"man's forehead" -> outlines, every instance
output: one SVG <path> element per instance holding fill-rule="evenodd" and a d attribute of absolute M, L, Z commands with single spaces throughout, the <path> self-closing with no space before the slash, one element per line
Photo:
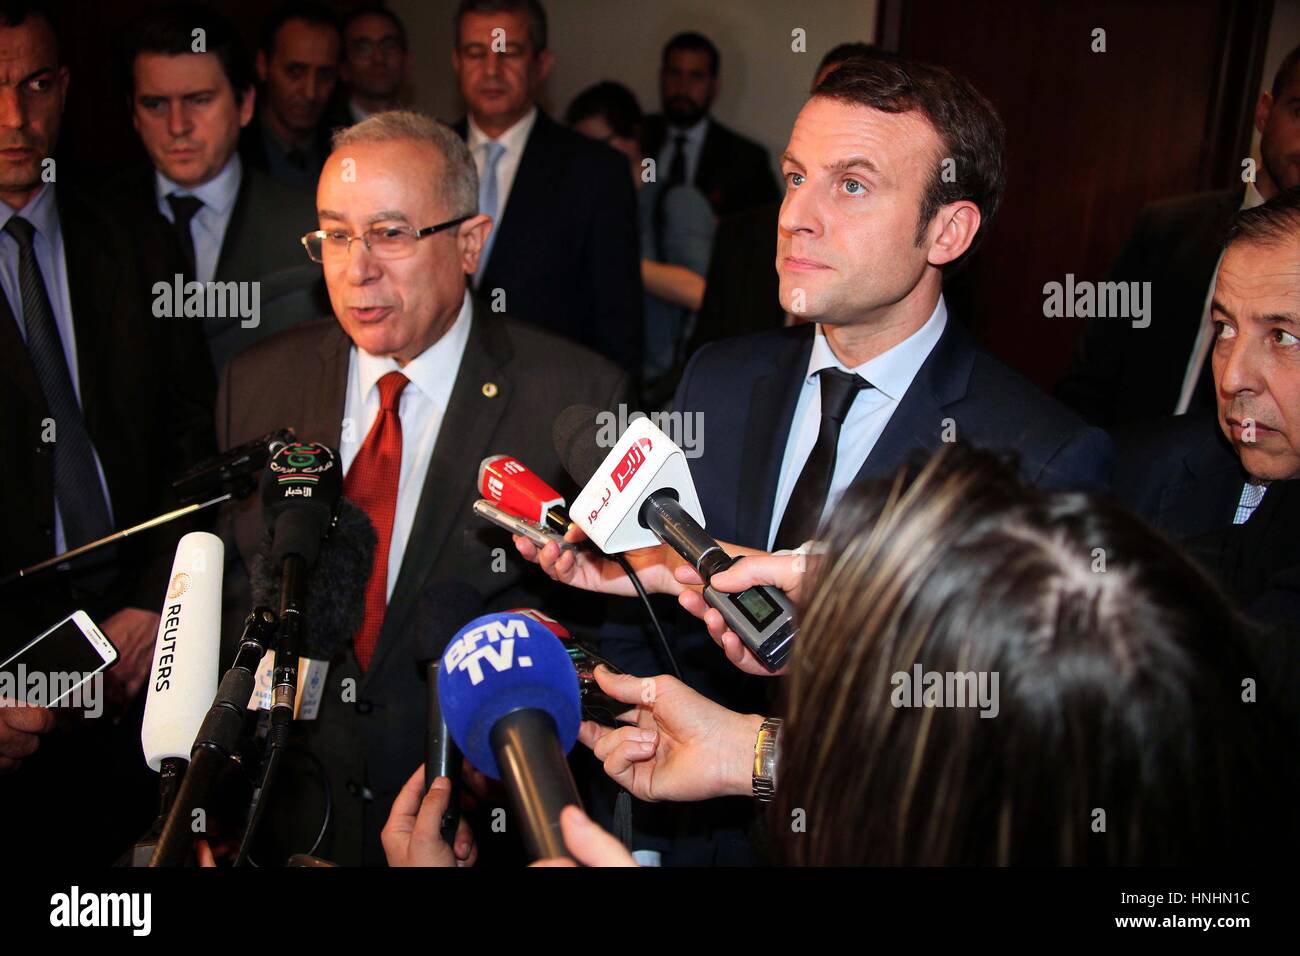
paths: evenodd
<path fill-rule="evenodd" d="M 135 58 L 134 69 L 137 95 L 181 94 L 201 89 L 210 89 L 221 84 L 225 74 L 215 54 L 186 53 L 173 55 L 158 53 L 141 53 Z"/>
<path fill-rule="evenodd" d="M 499 28 L 505 31 L 505 42 L 528 45 L 529 41 L 527 15 L 521 11 L 500 11 L 498 12 L 468 12 L 462 17 L 459 29 L 461 42 L 489 42 L 493 39 L 492 32 Z"/>
<path fill-rule="evenodd" d="M 1258 242 L 1236 242 L 1227 249 L 1219 269 L 1217 288 L 1223 295 L 1248 300 L 1256 298 L 1291 299 L 1300 302 L 1300 234 L 1290 241 Z"/>
<path fill-rule="evenodd" d="M 338 45 L 338 35 L 330 26 L 299 19 L 291 19 L 282 25 L 276 36 L 274 55 L 278 58 L 306 58 L 311 54 L 319 53 L 328 57 L 330 51 Z"/>
<path fill-rule="evenodd" d="M 58 59 L 52 35 L 44 22 L 34 17 L 29 17 L 27 21 L 16 27 L 0 27 L 0 75 L 18 73 L 25 76 L 44 68 L 54 69 L 58 68 Z M 9 81 L 22 77 L 9 75 Z"/>
<path fill-rule="evenodd" d="M 442 158 L 432 146 L 410 140 L 393 140 L 347 144 L 336 149 L 327 159 L 318 188 L 318 205 L 323 208 L 359 212 L 358 202 L 373 208 L 401 208 L 411 214 L 424 214 L 437 203 L 436 188 L 442 169 Z"/>
<path fill-rule="evenodd" d="M 928 165 L 940 147 L 939 138 L 930 123 L 918 112 L 892 113 L 825 97 L 812 97 L 800 112 L 793 127 L 787 155 L 807 167 L 831 166 L 856 156 L 865 157 L 880 170 L 885 172 L 922 161 Z"/>
<path fill-rule="evenodd" d="M 350 23 L 347 28 L 347 36 L 349 40 L 364 39 L 372 39 L 376 40 L 399 36 L 397 29 L 387 18 L 381 15 L 372 13 L 361 16 Z"/>

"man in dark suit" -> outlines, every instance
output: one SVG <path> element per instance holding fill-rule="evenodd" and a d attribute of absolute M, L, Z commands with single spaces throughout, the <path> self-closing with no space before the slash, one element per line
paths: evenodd
<path fill-rule="evenodd" d="M 510 537 L 472 514 L 478 461 L 494 451 L 517 455 L 547 481 L 564 488 L 563 470 L 550 443 L 551 424 L 559 412 L 574 402 L 610 407 L 627 400 L 628 379 L 610 363 L 539 328 L 504 317 L 465 289 L 492 222 L 476 212 L 477 182 L 469 152 L 452 130 L 417 114 L 388 111 L 344 131 L 323 172 L 318 197 L 321 230 L 307 237 L 310 255 L 322 262 L 335 319 L 307 324 L 266 340 L 230 362 L 221 381 L 217 419 L 220 445 L 235 445 L 277 427 L 292 426 L 301 438 L 339 447 L 346 495 L 370 514 L 380 540 L 367 590 L 365 621 L 351 645 L 331 666 L 319 718 L 303 729 L 304 744 L 323 762 L 333 797 L 333 825 L 318 853 L 339 863 L 383 863 L 379 834 L 395 795 L 423 759 L 425 691 L 414 669 L 421 641 L 418 607 L 422 593 L 476 592 L 490 610 L 540 604 L 550 583 L 518 561 L 506 561 Z M 236 622 L 250 608 L 246 570 L 265 533 L 261 504 L 252 499 L 228 507 L 220 519 L 230 558 L 225 622 Z M 281 811 L 300 820 L 294 832 L 309 828 L 307 847 L 318 824 L 319 795 L 305 776 L 275 799 Z M 340 175 L 344 163 L 355 163 L 356 177 Z"/>
<path fill-rule="evenodd" d="M 1059 398 L 1096 425 L 1111 427 L 1214 406 L 1214 391 L 1207 359 L 1210 349 L 1208 310 L 1225 231 L 1237 211 L 1256 206 L 1288 187 L 1300 184 L 1300 86 L 1300 50 L 1299 46 L 1284 59 L 1270 89 L 1261 93 L 1255 110 L 1256 127 L 1261 133 L 1261 160 L 1256 181 L 1237 189 L 1167 199 L 1145 207 L 1109 278 L 1119 282 L 1150 282 L 1150 325 L 1135 325 L 1115 317 L 1091 319 L 1085 328 L 1076 357 L 1055 392 Z"/>
<path fill-rule="evenodd" d="M 701 34 L 690 32 L 675 35 L 664 48 L 660 76 L 662 113 L 645 117 L 643 143 L 645 155 L 656 159 L 657 180 L 672 185 L 685 182 L 694 185 L 708 199 L 716 215 L 722 216 L 771 201 L 778 195 L 766 150 L 759 144 L 720 124 L 709 112 L 717 92 L 719 77 L 719 54 L 714 44 Z"/>
<path fill-rule="evenodd" d="M 1116 474 L 1116 494 L 1158 528 L 1183 543 L 1242 605 L 1295 630 L 1300 614 L 1300 186 L 1235 217 L 1219 270 L 1211 305 L 1211 363 L 1218 415 L 1200 413 L 1156 424 L 1125 437 Z"/>
<path fill-rule="evenodd" d="M 218 372 L 230 358 L 262 337 L 320 314 L 326 300 L 319 272 L 304 261 L 299 236 L 316 221 L 311 191 L 278 184 L 265 173 L 242 162 L 237 150 L 240 129 L 252 119 L 255 97 L 247 62 L 231 24 L 208 10 L 183 5 L 147 14 L 130 32 L 123 66 L 130 83 L 133 121 L 153 165 L 124 174 L 116 192 L 125 215 L 161 222 L 171 230 L 186 282 L 237 283 L 245 309 L 206 309 L 201 322 Z M 205 30 L 207 53 L 191 53 L 193 30 Z M 159 268 L 155 279 L 172 284 L 175 278 L 170 269 Z"/>
<path fill-rule="evenodd" d="M 211 423 L 214 381 L 196 328 L 158 317 L 150 302 L 150 279 L 140 267 L 145 243 L 159 241 L 156 233 L 113 214 L 49 172 L 70 77 L 49 18 L 38 7 L 0 17 L 0 202 L 0 415 L 7 424 L 0 432 L 0 535 L 6 575 L 175 507 L 168 482 L 214 450 Z M 107 863 L 140 834 L 150 819 L 151 783 L 139 750 L 139 710 L 129 711 L 148 673 L 174 546 L 180 531 L 173 524 L 0 589 L 0 611 L 6 623 L 0 646 L 1 661 L 76 609 L 86 610 L 117 648 L 120 660 L 105 677 L 105 719 L 84 721 L 62 733 L 28 741 L 23 767 L 0 783 L 0 812 L 6 845 L 15 858 Z M 68 825 L 85 809 L 85 782 L 112 778 L 115 785 L 96 794 L 103 821 L 88 829 Z"/>
<path fill-rule="evenodd" d="M 551 69 L 553 56 L 547 46 L 545 13 L 538 0 L 463 0 L 458 10 L 456 46 L 451 57 L 469 116 L 454 127 L 467 140 L 480 177 L 479 207 L 496 221 L 473 285 L 496 309 L 535 323 L 596 350 L 635 375 L 640 371 L 643 345 L 643 317 L 636 201 L 623 156 L 558 124 L 536 106 L 537 92 Z"/>
<path fill-rule="evenodd" d="M 244 127 L 239 146 L 245 162 L 288 186 L 313 190 L 325 158 L 329 154 L 331 127 L 327 112 L 333 101 L 340 73 L 342 36 L 337 16 L 329 6 L 314 0 L 291 0 L 274 9 L 263 24 L 261 42 L 254 62 L 262 90 L 256 117 Z"/>

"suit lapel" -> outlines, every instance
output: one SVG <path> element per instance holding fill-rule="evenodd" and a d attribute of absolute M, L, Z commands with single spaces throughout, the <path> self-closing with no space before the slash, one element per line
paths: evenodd
<path fill-rule="evenodd" d="M 35 373 L 26 344 L 19 329 L 16 317 L 5 295 L 0 294 L 0 375 L 12 382 L 27 398 L 32 410 L 44 415 L 46 402 Z"/>
<path fill-rule="evenodd" d="M 944 331 L 891 416 L 875 445 L 854 479 L 854 484 L 891 475 L 917 450 L 934 450 L 942 441 L 944 407 L 965 397 L 974 358 L 974 350 L 968 332 L 949 314 Z"/>
<path fill-rule="evenodd" d="M 550 137 L 552 121 L 539 107 L 535 122 L 526 142 L 505 206 L 498 217 L 499 230 L 493 245 L 486 271 L 478 287 L 484 290 L 507 284 L 497 278 L 500 263 L 516 261 L 508 250 L 515 241 L 528 241 L 539 233 L 532 226 L 539 217 L 537 210 L 539 201 L 552 193 L 551 185 L 557 177 L 550 171 L 551 161 Z"/>
<path fill-rule="evenodd" d="M 93 237 L 96 231 L 90 221 L 78 222 L 78 217 L 65 206 L 60 193 L 59 215 L 66 262 L 73 327 L 75 332 L 78 361 L 78 382 L 84 416 L 89 427 L 99 407 L 98 396 L 102 363 L 98 360 L 100 333 L 109 333 L 109 323 L 117 296 L 118 278 L 115 270 L 106 266 L 112 261 L 102 255 Z M 47 285 L 52 277 L 45 277 Z"/>
<path fill-rule="evenodd" d="M 241 244 L 240 239 L 245 228 L 245 222 L 250 205 L 254 205 L 250 196 L 255 171 L 245 163 L 241 169 L 240 182 L 236 198 L 222 241 L 214 276 L 214 281 L 227 281 L 226 271 L 230 270 L 232 257 L 236 254 Z"/>
<path fill-rule="evenodd" d="M 1214 530 L 1231 526 L 1246 477 L 1237 456 L 1222 437 L 1215 420 L 1213 433 L 1184 457 L 1185 480 L 1165 488 L 1161 494 L 1157 514 L 1157 526 L 1178 537 L 1195 537 Z"/>
<path fill-rule="evenodd" d="M 792 333 L 767 373 L 754 381 L 749 399 L 749 410 L 743 447 L 739 487 L 735 500 L 736 513 L 733 522 L 740 544 L 767 548 L 775 499 L 786 447 L 801 386 L 806 376 L 814 328 L 810 325 Z"/>
<path fill-rule="evenodd" d="M 399 573 L 386 613 L 377 648 L 363 684 L 381 671 L 387 658 L 398 642 L 426 581 L 439 560 L 455 542 L 449 540 L 451 529 L 465 516 L 477 496 L 474 484 L 475 465 L 492 450 L 491 443 L 500 421 L 513 398 L 513 383 L 502 369 L 509 358 L 509 348 L 500 319 L 476 299 L 469 338 L 437 439 Z M 484 394 L 487 383 L 497 386 L 492 395 Z"/>

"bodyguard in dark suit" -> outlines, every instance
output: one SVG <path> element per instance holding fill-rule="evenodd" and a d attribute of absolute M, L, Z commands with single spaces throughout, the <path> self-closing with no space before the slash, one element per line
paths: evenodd
<path fill-rule="evenodd" d="M 174 508 L 168 482 L 214 450 L 210 420 L 214 382 L 197 329 L 155 316 L 140 251 L 158 235 L 107 211 L 66 182 L 46 181 L 47 160 L 56 145 L 69 76 L 47 15 L 35 9 L 0 17 L 0 151 L 0 430 L 0 545 L 5 575 Z M 18 768 L 0 759 L 0 771 L 16 771 L 0 781 L 0 831 L 13 858 L 107 863 L 141 833 L 149 819 L 155 792 L 139 750 L 139 710 L 129 710 L 148 673 L 174 545 L 180 531 L 173 524 L 0 589 L 0 613 L 6 623 L 0 646 L 1 661 L 77 608 L 88 612 L 120 652 L 104 681 L 101 719 L 81 721 L 43 738 Z M 71 824 L 85 808 L 86 780 L 110 780 L 114 785 L 94 795 L 102 820 L 88 830 Z"/>
<path fill-rule="evenodd" d="M 479 207 L 496 222 L 473 285 L 495 307 L 595 349 L 635 375 L 641 369 L 643 318 L 636 199 L 623 156 L 556 123 L 536 106 L 537 93 L 554 60 L 547 46 L 545 14 L 538 0 L 463 0 L 457 13 L 457 45 L 451 58 L 470 115 L 454 128 L 466 139 L 480 177 Z M 494 50 L 493 30 L 505 30 L 505 50 Z"/>
<path fill-rule="evenodd" d="M 488 610 L 537 605 L 546 600 L 550 582 L 515 558 L 508 535 L 472 514 L 478 462 L 489 453 L 516 454 L 549 483 L 564 489 L 563 470 L 550 443 L 551 424 L 560 411 L 576 402 L 608 407 L 627 400 L 628 378 L 599 356 L 543 330 L 502 316 L 465 289 L 492 221 L 474 212 L 478 185 L 465 144 L 449 129 L 413 113 L 379 113 L 348 131 L 325 167 L 318 196 L 322 229 L 307 238 L 311 254 L 322 261 L 335 318 L 299 327 L 266 340 L 231 361 L 222 380 L 216 421 L 223 448 L 288 424 L 303 438 L 339 447 L 346 495 L 370 514 L 380 541 L 366 594 L 366 619 L 351 645 L 331 666 L 320 716 L 302 729 L 304 745 L 323 763 L 333 797 L 333 825 L 317 853 L 340 863 L 383 863 L 379 834 L 396 792 L 423 760 L 425 691 L 414 668 L 422 638 L 419 603 L 426 591 L 447 602 L 476 594 Z M 227 624 L 242 618 L 250 606 L 245 570 L 265 534 L 260 503 L 252 499 L 227 508 L 221 518 L 232 566 L 227 573 Z M 296 778 L 275 802 L 308 841 L 290 849 L 305 850 L 320 821 L 320 790 L 308 774 Z M 339 174 L 343 155 L 355 162 L 358 174 L 351 183 Z"/>
<path fill-rule="evenodd" d="M 1059 398 L 1095 424 L 1110 427 L 1214 406 L 1214 391 L 1209 368 L 1209 303 L 1226 229 L 1238 210 L 1256 206 L 1287 188 L 1300 184 L 1300 122 L 1295 118 L 1300 107 L 1300 50 L 1299 46 L 1284 59 L 1269 90 L 1262 92 L 1256 107 L 1256 127 L 1261 133 L 1261 160 L 1256 181 L 1238 189 L 1161 200 L 1144 208 L 1109 277 L 1114 282 L 1151 282 L 1149 326 L 1135 328 L 1130 321 L 1112 317 L 1091 319 L 1085 328 L 1075 360 L 1055 391 Z"/>
<path fill-rule="evenodd" d="M 299 237 L 316 222 L 313 190 L 283 185 L 242 160 L 237 150 L 240 131 L 252 118 L 255 98 L 249 67 L 231 24 L 208 10 L 183 5 L 147 14 L 129 33 L 123 64 L 130 83 L 133 121 L 153 165 L 125 173 L 114 192 L 126 216 L 159 221 L 172 231 L 186 281 L 236 283 L 247 309 L 206 309 L 201 321 L 217 371 L 234 355 L 264 336 L 320 315 L 325 306 L 324 288 L 317 271 L 305 261 Z M 192 30 L 204 29 L 208 53 L 192 54 Z M 174 284 L 174 274 L 159 264 L 156 280 Z"/>
<path fill-rule="evenodd" d="M 724 126 L 709 114 L 718 87 L 719 53 L 710 40 L 698 33 L 682 33 L 672 38 L 664 48 L 660 77 L 662 114 L 646 116 L 643 131 L 644 154 L 656 159 L 657 180 L 671 184 L 690 183 L 704 194 L 719 217 L 768 202 L 778 195 L 767 152 L 761 145 Z"/>

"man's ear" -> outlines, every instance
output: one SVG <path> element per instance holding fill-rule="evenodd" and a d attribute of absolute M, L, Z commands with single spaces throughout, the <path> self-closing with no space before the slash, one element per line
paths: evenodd
<path fill-rule="evenodd" d="M 255 68 L 259 81 L 263 83 L 267 82 L 268 70 L 268 61 L 264 50 L 258 50 L 255 59 Z"/>
<path fill-rule="evenodd" d="M 545 82 L 550 74 L 554 64 L 554 55 L 548 48 L 537 54 L 537 73 L 539 86 Z"/>
<path fill-rule="evenodd" d="M 67 66 L 65 65 L 59 67 L 57 75 L 57 81 L 59 85 L 60 93 L 60 113 L 62 113 L 66 104 L 67 94 L 70 82 L 70 72 Z"/>
<path fill-rule="evenodd" d="M 457 231 L 457 243 L 462 262 L 463 269 L 468 275 L 472 275 L 478 270 L 479 260 L 484 246 L 494 224 L 490 216 L 480 213 L 460 225 Z"/>
<path fill-rule="evenodd" d="M 241 129 L 249 125 L 252 119 L 255 111 L 256 99 L 256 89 L 251 83 L 246 89 L 243 96 L 238 105 L 239 113 L 239 121 Z"/>
<path fill-rule="evenodd" d="M 1261 94 L 1256 103 L 1254 117 L 1256 130 L 1262 134 L 1267 124 L 1273 105 L 1273 99 L 1270 92 L 1264 90 Z"/>
<path fill-rule="evenodd" d="M 931 223 L 929 232 L 930 242 L 927 259 L 931 265 L 941 266 L 956 260 L 970 248 L 981 225 L 981 216 L 978 206 L 968 199 L 942 206 Z"/>

